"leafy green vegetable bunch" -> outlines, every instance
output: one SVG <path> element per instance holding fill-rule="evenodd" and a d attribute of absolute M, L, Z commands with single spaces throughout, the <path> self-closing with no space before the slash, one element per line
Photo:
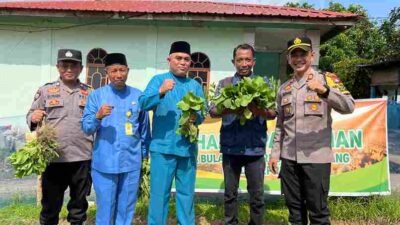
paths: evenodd
<path fill-rule="evenodd" d="M 25 144 L 22 148 L 18 150 L 14 153 L 8 158 L 15 171 L 15 176 L 19 178 L 33 174 L 41 175 L 45 170 L 47 166 L 51 161 L 59 156 L 58 151 L 57 153 L 58 144 L 56 140 L 56 132 L 54 128 L 48 125 L 43 125 L 36 133 L 37 137 L 30 141 Z"/>
<path fill-rule="evenodd" d="M 264 78 L 260 76 L 256 76 L 255 78 L 251 78 L 245 77 L 239 82 L 235 85 L 231 84 L 221 89 L 218 96 L 215 96 L 212 100 L 217 110 L 217 113 L 221 114 L 226 108 L 234 112 L 240 116 L 240 124 L 243 125 L 247 122 L 246 121 L 254 118 L 253 112 L 249 109 L 249 105 L 252 104 L 261 109 L 272 109 L 276 107 L 276 102 L 277 93 L 279 86 L 279 82 L 272 78 L 270 79 L 271 85 L 267 84 L 264 79 Z"/>
<path fill-rule="evenodd" d="M 204 99 L 195 95 L 191 92 L 190 92 L 184 96 L 181 101 L 177 102 L 177 106 L 182 112 L 181 116 L 179 120 L 179 127 L 176 131 L 177 134 L 182 135 L 189 139 L 190 143 L 197 143 L 199 130 L 195 123 L 195 121 L 191 121 L 191 118 L 196 118 L 197 114 L 195 112 L 200 111 L 203 117 L 205 116 L 206 112 L 205 113 Z"/>

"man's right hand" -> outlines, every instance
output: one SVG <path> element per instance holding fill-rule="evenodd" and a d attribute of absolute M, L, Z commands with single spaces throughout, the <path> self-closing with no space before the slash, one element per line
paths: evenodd
<path fill-rule="evenodd" d="M 276 159 L 270 158 L 269 163 L 268 163 L 270 171 L 274 174 L 277 174 L 278 170 L 278 159 Z"/>
<path fill-rule="evenodd" d="M 31 122 L 35 124 L 40 123 L 43 119 L 43 118 L 46 114 L 46 112 L 42 109 L 37 109 L 32 112 Z"/>
<path fill-rule="evenodd" d="M 113 107 L 107 104 L 103 104 L 96 114 L 96 118 L 99 119 L 103 119 L 105 117 L 110 115 L 112 111 Z"/>
<path fill-rule="evenodd" d="M 175 85 L 175 81 L 171 79 L 166 79 L 160 87 L 159 90 L 159 94 L 162 95 L 167 94 L 165 93 L 169 91 L 172 90 Z"/>

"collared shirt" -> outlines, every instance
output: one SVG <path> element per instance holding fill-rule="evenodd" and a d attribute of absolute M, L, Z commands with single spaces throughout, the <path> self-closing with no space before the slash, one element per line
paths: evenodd
<path fill-rule="evenodd" d="M 255 117 L 252 121 L 248 121 L 245 125 L 239 125 L 239 117 L 235 114 L 227 114 L 222 117 L 222 124 L 220 132 L 220 152 L 225 154 L 257 156 L 264 155 L 266 146 L 267 138 L 267 130 L 266 119 L 260 116 Z M 242 78 L 236 73 L 230 80 L 226 78 L 220 81 L 217 87 L 215 94 L 218 95 L 220 90 L 227 85 L 230 84 L 236 85 Z M 210 114 L 216 114 L 215 107 L 211 104 L 210 110 Z M 267 77 L 263 79 L 269 84 L 271 83 Z M 248 77 L 253 78 L 256 76 L 252 74 Z"/>
<path fill-rule="evenodd" d="M 197 144 L 191 142 L 184 136 L 176 134 L 176 131 L 179 127 L 178 121 L 181 115 L 181 110 L 177 108 L 177 103 L 189 92 L 204 99 L 204 95 L 201 85 L 196 81 L 190 78 L 176 76 L 170 72 L 157 75 L 152 78 L 139 100 L 141 107 L 145 110 L 153 110 L 152 131 L 152 139 L 149 151 L 175 155 L 183 157 L 197 156 Z M 171 79 L 175 81 L 175 85 L 173 89 L 169 91 L 162 97 L 160 97 L 159 90 L 160 87 L 166 79 Z M 197 119 L 196 124 L 198 125 L 202 123 L 204 119 L 200 112 L 197 112 Z"/>
<path fill-rule="evenodd" d="M 336 86 L 343 87 L 342 90 L 334 87 L 330 87 L 328 96 L 321 96 L 307 87 L 308 80 L 312 79 L 316 79 L 322 83 L 327 84 L 325 75 L 313 70 L 312 74 L 307 74 L 297 81 L 294 77 L 282 85 L 279 89 L 277 100 L 277 108 L 278 117 L 271 157 L 277 159 L 282 158 L 296 161 L 299 163 L 329 163 L 333 161 L 333 154 L 331 148 L 332 124 L 331 110 L 333 109 L 339 113 L 346 114 L 353 112 L 354 108 L 354 99 L 343 86 L 338 78 L 334 74 Z"/>
<path fill-rule="evenodd" d="M 77 86 L 71 89 L 65 85 L 61 80 L 41 86 L 35 96 L 31 107 L 27 115 L 27 122 L 30 129 L 35 130 L 37 125 L 31 122 L 33 111 L 37 109 L 44 109 L 47 115 L 44 119 L 46 123 L 52 126 L 56 129 L 57 141 L 59 145 L 58 149 L 60 157 L 51 162 L 71 162 L 89 160 L 91 159 L 91 155 L 93 142 L 93 136 L 84 134 L 82 130 L 81 131 L 80 121 L 88 94 L 91 92 L 91 88 L 85 84 L 78 82 Z"/>
<path fill-rule="evenodd" d="M 111 83 L 92 92 L 88 99 L 82 119 L 82 128 L 86 134 L 96 134 L 93 155 L 92 167 L 97 170 L 104 173 L 121 173 L 128 172 L 140 169 L 142 157 L 148 157 L 148 145 L 150 141 L 149 118 L 147 113 L 141 109 L 138 103 L 138 99 L 142 92 L 134 87 L 127 86 L 121 90 L 116 89 Z M 100 120 L 96 119 L 96 114 L 103 104 L 107 104 L 113 107 L 111 114 Z"/>

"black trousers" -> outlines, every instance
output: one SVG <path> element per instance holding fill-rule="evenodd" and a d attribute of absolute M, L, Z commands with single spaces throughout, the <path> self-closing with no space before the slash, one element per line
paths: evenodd
<path fill-rule="evenodd" d="M 249 203 L 250 205 L 250 218 L 249 225 L 259 225 L 263 224 L 264 206 L 264 181 L 265 161 L 264 156 L 255 156 L 233 155 L 223 154 L 223 160 L 224 182 L 225 186 L 224 199 L 225 221 L 225 225 L 238 225 L 238 220 L 237 216 L 238 212 L 238 192 L 240 176 L 242 168 L 243 166 L 245 169 L 245 173 L 247 181 L 247 188 L 250 199 Z"/>
<path fill-rule="evenodd" d="M 87 219 L 86 212 L 88 204 L 86 197 L 90 192 L 91 186 L 91 177 L 90 173 L 91 169 L 91 161 L 81 161 L 79 162 L 57 163 L 51 163 L 42 175 L 42 209 L 40 215 L 40 225 L 54 225 L 58 224 L 59 218 L 59 214 L 63 205 L 64 193 L 69 186 L 70 190 L 70 200 L 67 205 L 68 213 L 67 219 L 71 224 L 81 224 Z"/>
<path fill-rule="evenodd" d="M 327 203 L 327 199 L 329 190 L 331 163 L 310 163 L 302 164 L 286 159 L 282 159 L 281 172 L 280 170 L 281 186 L 281 190 L 285 197 L 286 203 L 289 210 L 289 222 L 293 225 L 307 225 L 309 220 L 311 225 L 326 225 L 331 223 L 329 218 L 330 214 Z"/>

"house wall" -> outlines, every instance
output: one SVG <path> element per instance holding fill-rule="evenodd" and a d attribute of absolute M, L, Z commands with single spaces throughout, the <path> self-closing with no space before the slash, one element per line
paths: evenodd
<path fill-rule="evenodd" d="M 58 48 L 70 48 L 82 50 L 83 56 L 83 64 L 86 65 L 86 56 L 92 48 L 104 48 L 108 53 L 115 52 L 121 52 L 126 54 L 129 66 L 131 69 L 127 83 L 143 90 L 152 76 L 156 74 L 168 71 L 168 65 L 166 59 L 168 55 L 170 45 L 173 41 L 185 40 L 192 44 L 192 52 L 203 52 L 209 57 L 211 64 L 211 82 L 216 82 L 220 79 L 233 73 L 234 69 L 230 61 L 233 48 L 237 45 L 245 41 L 245 31 L 240 28 L 200 28 L 144 26 L 129 26 L 101 25 L 97 26 L 79 27 L 70 29 L 36 32 L 32 33 L 11 31 L 11 26 L 8 31 L 0 30 L 0 48 L 2 52 L 0 56 L 0 100 L 2 104 L 0 112 L 0 118 L 4 117 L 25 115 L 30 105 L 37 88 L 46 83 L 58 79 L 58 74 L 55 66 Z M 86 78 L 86 67 L 80 77 L 83 82 Z"/>
<path fill-rule="evenodd" d="M 398 86 L 400 83 L 400 79 L 399 68 L 394 66 L 390 66 L 392 67 L 383 68 L 374 70 L 372 75 L 371 78 L 371 85 L 374 86 L 385 85 L 389 85 Z"/>

